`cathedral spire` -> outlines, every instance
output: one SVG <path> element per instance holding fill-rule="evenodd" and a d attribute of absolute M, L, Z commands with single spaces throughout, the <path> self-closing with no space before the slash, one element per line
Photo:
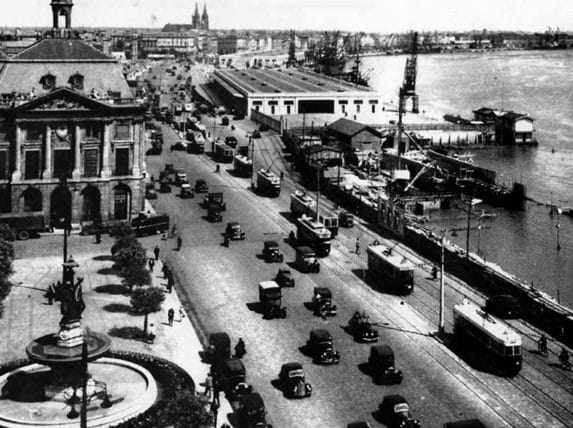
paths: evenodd
<path fill-rule="evenodd" d="M 207 13 L 206 2 L 204 4 L 203 11 L 201 17 L 201 26 L 200 24 L 201 29 L 208 30 L 209 28 L 209 18 Z"/>

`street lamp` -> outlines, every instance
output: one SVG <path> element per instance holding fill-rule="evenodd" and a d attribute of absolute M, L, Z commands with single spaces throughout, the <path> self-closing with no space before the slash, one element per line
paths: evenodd
<path fill-rule="evenodd" d="M 562 211 L 561 208 L 557 208 L 557 223 L 555 227 L 556 227 L 557 233 L 557 247 L 556 245 L 557 251 L 560 251 L 561 248 L 560 243 L 560 215 Z"/>
<path fill-rule="evenodd" d="M 251 153 L 251 187 L 254 191 L 255 187 L 255 153 L 254 140 L 252 133 L 248 134 L 246 134 L 246 138 L 247 136 L 249 140 L 249 145 Z"/>

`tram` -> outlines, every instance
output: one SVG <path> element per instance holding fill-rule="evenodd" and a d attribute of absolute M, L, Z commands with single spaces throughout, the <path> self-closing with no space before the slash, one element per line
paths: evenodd
<path fill-rule="evenodd" d="M 297 240 L 302 244 L 307 244 L 314 249 L 318 257 L 325 257 L 330 253 L 331 245 L 330 238 L 331 240 L 331 232 L 320 223 L 304 215 L 297 220 Z"/>
<path fill-rule="evenodd" d="M 411 294 L 414 288 L 414 265 L 409 260 L 393 251 L 392 248 L 379 244 L 374 244 L 367 247 L 368 269 L 368 274 L 370 278 L 384 288 L 391 288 L 402 294 Z"/>
<path fill-rule="evenodd" d="M 234 169 L 237 175 L 243 177 L 250 177 L 252 174 L 252 167 L 253 169 L 252 161 L 247 156 L 239 155 L 234 156 Z"/>
<path fill-rule="evenodd" d="M 461 305 L 455 305 L 453 310 L 454 324 L 454 332 L 460 339 L 465 340 L 470 344 L 485 351 L 490 360 L 501 370 L 504 375 L 513 376 L 519 372 L 522 366 L 521 336 L 505 322 L 485 312 L 481 308 L 465 299 Z"/>

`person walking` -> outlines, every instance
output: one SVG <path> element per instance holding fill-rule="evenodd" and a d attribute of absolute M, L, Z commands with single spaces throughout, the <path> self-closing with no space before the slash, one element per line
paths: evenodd
<path fill-rule="evenodd" d="M 181 236 L 178 236 L 177 239 L 177 250 L 178 252 L 181 248 L 182 244 L 182 240 Z"/>
<path fill-rule="evenodd" d="M 155 246 L 154 250 L 153 251 L 155 256 L 155 260 L 158 261 L 159 259 L 160 250 L 158 246 Z"/>
<path fill-rule="evenodd" d="M 155 328 L 153 323 L 150 323 L 147 329 L 147 340 L 149 343 L 153 343 L 156 336 L 155 332 Z"/>
<path fill-rule="evenodd" d="M 204 395 L 208 397 L 208 398 L 212 398 L 211 397 L 213 386 L 213 378 L 210 372 L 207 375 L 207 376 L 204 383 L 205 389 Z"/>
<path fill-rule="evenodd" d="M 98 227 L 95 233 L 96 243 L 96 244 L 100 244 L 101 242 L 101 232 L 99 228 L 100 227 Z"/>
<path fill-rule="evenodd" d="M 168 321 L 170 326 L 174 325 L 173 324 L 175 312 L 173 308 L 170 308 L 168 311 Z"/>
<path fill-rule="evenodd" d="M 171 271 L 169 271 L 169 273 L 167 277 L 167 290 L 169 294 L 170 292 L 171 294 L 174 283 L 173 277 Z"/>
<path fill-rule="evenodd" d="M 153 258 L 149 258 L 148 265 L 149 263 L 149 268 L 150 272 L 153 272 L 154 267 L 155 263 L 155 260 Z"/>
<path fill-rule="evenodd" d="M 176 236 L 177 232 L 177 228 L 175 224 L 172 227 L 170 235 L 171 238 Z"/>
<path fill-rule="evenodd" d="M 358 237 L 356 238 L 355 247 L 355 253 L 358 255 L 360 255 L 360 241 Z"/>
<path fill-rule="evenodd" d="M 434 265 L 432 269 L 432 276 L 433 280 L 436 280 L 438 276 L 438 269 L 436 265 Z"/>
<path fill-rule="evenodd" d="M 179 322 L 183 322 L 182 321 L 185 317 L 185 312 L 183 306 L 180 306 L 179 309 L 179 313 L 180 317 Z"/>

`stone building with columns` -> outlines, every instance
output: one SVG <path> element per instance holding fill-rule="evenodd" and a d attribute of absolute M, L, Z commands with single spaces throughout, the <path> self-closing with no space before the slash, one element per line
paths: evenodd
<path fill-rule="evenodd" d="M 77 39 L 71 28 L 71 0 L 52 0 L 53 29 L 46 37 L 12 58 L 0 58 L 0 213 L 43 213 L 47 223 L 57 227 L 61 218 L 70 218 L 72 223 L 101 221 L 129 220 L 144 208 L 145 144 L 145 107 L 136 104 L 117 61 Z"/>

